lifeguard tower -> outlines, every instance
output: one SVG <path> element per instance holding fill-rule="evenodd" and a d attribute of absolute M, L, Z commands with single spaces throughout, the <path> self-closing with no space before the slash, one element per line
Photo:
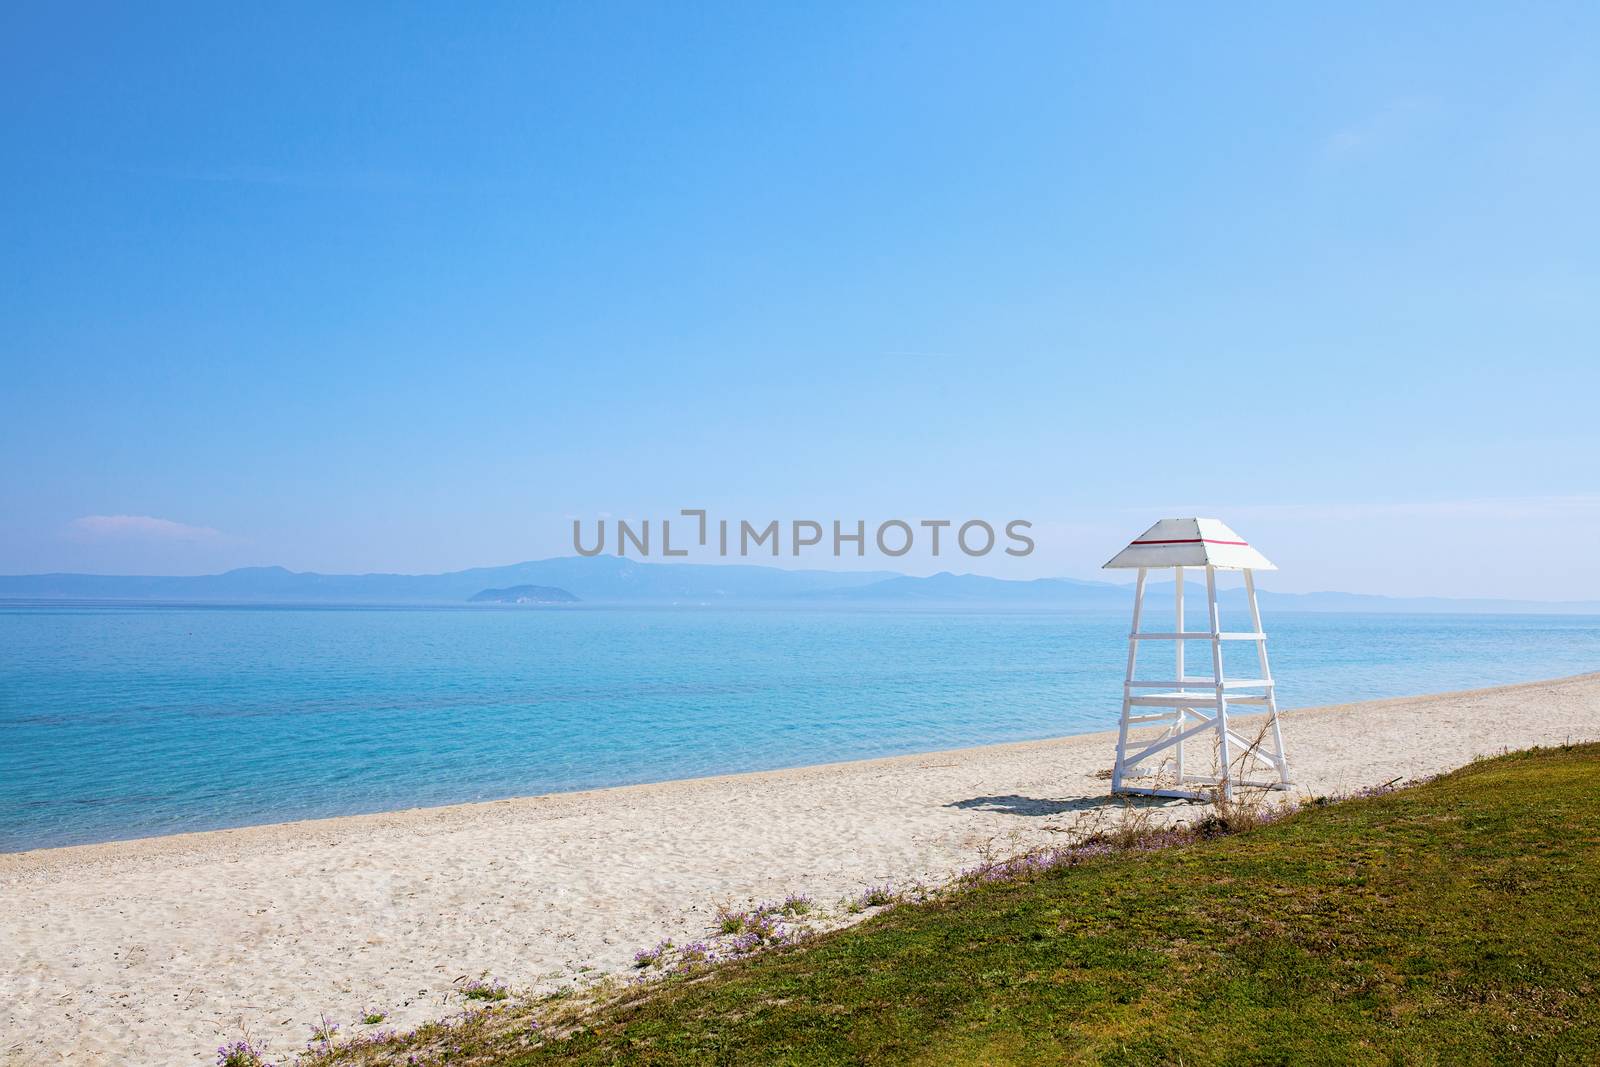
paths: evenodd
<path fill-rule="evenodd" d="M 1104 565 L 1107 569 L 1138 569 L 1112 793 L 1209 800 L 1214 791 L 1231 800 L 1235 786 L 1287 789 L 1291 784 L 1252 572 L 1277 568 L 1221 521 L 1207 518 L 1172 518 L 1159 521 Z M 1170 632 L 1145 632 L 1140 629 L 1149 573 L 1169 568 L 1174 576 L 1175 628 Z M 1252 628 L 1248 633 L 1222 631 L 1215 578 L 1218 570 L 1242 571 Z M 1173 642 L 1175 670 L 1169 680 L 1141 680 L 1135 677 L 1141 645 L 1152 641 Z M 1187 630 L 1184 611 L 1185 571 L 1204 569 L 1209 626 L 1203 630 Z M 1248 641 L 1256 643 L 1259 677 L 1225 678 L 1223 642 Z M 1229 723 L 1230 708 L 1238 705 L 1265 706 L 1267 722 L 1255 741 L 1240 735 Z M 1210 643 L 1211 677 L 1189 677 L 1185 669 L 1185 645 L 1190 642 Z"/>

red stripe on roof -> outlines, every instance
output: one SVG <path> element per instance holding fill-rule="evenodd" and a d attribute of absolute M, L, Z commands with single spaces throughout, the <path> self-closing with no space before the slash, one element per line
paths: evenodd
<path fill-rule="evenodd" d="M 1151 540 L 1137 540 L 1130 543 L 1130 545 L 1156 545 L 1202 543 L 1226 545 L 1248 546 L 1248 542 L 1240 541 L 1228 541 L 1199 538 L 1191 539 Z"/>

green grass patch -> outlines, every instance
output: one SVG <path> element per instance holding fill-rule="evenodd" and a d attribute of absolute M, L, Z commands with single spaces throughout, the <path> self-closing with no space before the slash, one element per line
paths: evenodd
<path fill-rule="evenodd" d="M 922 904 L 900 906 L 855 927 L 693 977 L 640 988 L 559 1026 L 567 1035 L 530 1048 L 528 1033 L 463 1035 L 459 1061 L 522 1067 L 546 1063 L 1191 1063 L 1593 1063 L 1600 1056 L 1600 744 L 1510 754 L 1394 794 L 1313 807 L 1261 829 L 1161 851 L 1111 856 L 1021 881 L 973 886 Z"/>

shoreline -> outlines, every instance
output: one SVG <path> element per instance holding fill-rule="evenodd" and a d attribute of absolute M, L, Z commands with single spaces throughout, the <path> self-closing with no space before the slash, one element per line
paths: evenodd
<path fill-rule="evenodd" d="M 0 854 L 0 941 L 17 950 L 0 977 L 0 1063 L 208 1063 L 217 1045 L 246 1031 L 270 1040 L 277 1055 L 295 1049 L 321 1013 L 347 1025 L 368 1005 L 390 1012 L 384 1026 L 408 1027 L 461 1009 L 457 981 L 487 972 L 523 990 L 545 990 L 629 970 L 632 952 L 667 937 L 686 941 L 705 935 L 716 903 L 778 898 L 796 891 L 828 904 L 869 884 L 942 880 L 988 851 L 1004 854 L 1059 839 L 1060 830 L 1115 816 L 1126 804 L 1107 795 L 1115 731 L 600 789 Z M 1600 672 L 1540 682 L 1285 711 L 1284 733 L 1299 795 L 1324 795 L 1443 771 L 1503 749 L 1600 739 Z M 1184 819 L 1203 809 L 1188 802 L 1142 803 L 1159 819 Z"/>
<path fill-rule="evenodd" d="M 0 878 L 5 876 L 9 861 L 57 855 L 68 861 L 81 857 L 64 855 L 80 852 L 82 861 L 92 861 L 94 850 L 115 850 L 128 847 L 185 849 L 214 843 L 221 837 L 271 836 L 337 829 L 333 824 L 388 826 L 396 821 L 415 820 L 426 822 L 472 817 L 472 813 L 506 805 L 523 805 L 704 784 L 735 783 L 746 780 L 881 764 L 888 765 L 937 757 L 970 757 L 987 752 L 1002 752 L 1095 737 L 1115 739 L 1116 728 L 1030 739 L 774 768 L 498 798 L 226 827 L 0 852 Z M 1571 682 L 1600 681 L 1600 671 L 1556 678 L 1478 688 L 1280 710 L 1286 720 L 1359 708 L 1377 710 L 1387 705 L 1406 705 L 1421 700 L 1447 700 L 1486 694 L 1512 693 Z M 1235 714 L 1231 721 L 1246 723 L 1259 716 Z"/>

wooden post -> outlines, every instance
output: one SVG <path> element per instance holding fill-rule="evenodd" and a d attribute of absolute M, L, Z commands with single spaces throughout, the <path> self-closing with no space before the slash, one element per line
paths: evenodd
<path fill-rule="evenodd" d="M 1175 569 L 1175 631 L 1180 635 L 1185 632 L 1184 587 L 1184 568 L 1178 565 Z M 1186 676 L 1185 663 L 1185 640 L 1180 636 L 1175 642 L 1175 675 L 1181 690 L 1183 680 Z M 1184 742 L 1180 739 L 1175 746 L 1175 765 L 1178 787 L 1182 789 L 1185 773 Z M 1180 707 L 1175 709 L 1175 733 L 1181 734 L 1187 726 L 1188 709 Z"/>
<path fill-rule="evenodd" d="M 1270 669 L 1265 636 L 1262 624 L 1252 572 L 1245 569 L 1244 578 L 1253 630 L 1255 634 L 1261 678 L 1266 684 L 1265 692 L 1269 721 L 1274 743 L 1274 760 L 1278 774 L 1280 787 L 1289 787 L 1290 775 L 1282 737 L 1275 694 L 1275 683 Z"/>
<path fill-rule="evenodd" d="M 1122 791 L 1122 777 L 1130 724 L 1132 685 L 1135 676 L 1143 600 L 1148 570 L 1140 567 L 1137 574 L 1134 605 L 1128 653 L 1116 759 L 1113 771 L 1112 792 L 1116 793 Z"/>
<path fill-rule="evenodd" d="M 1215 693 L 1215 727 L 1218 735 L 1220 787 L 1221 798 L 1225 801 L 1232 801 L 1231 759 L 1227 715 L 1227 699 L 1225 693 L 1225 674 L 1223 660 L 1220 615 L 1216 592 L 1215 567 L 1208 564 L 1206 570 Z"/>

